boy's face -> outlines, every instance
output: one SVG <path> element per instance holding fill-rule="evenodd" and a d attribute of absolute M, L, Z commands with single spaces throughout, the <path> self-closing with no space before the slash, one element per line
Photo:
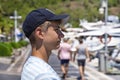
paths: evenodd
<path fill-rule="evenodd" d="M 54 21 L 53 23 L 52 21 L 46 32 L 44 32 L 44 36 L 43 43 L 44 44 L 46 48 L 50 50 L 59 48 L 61 40 L 62 37 L 63 39 L 64 35 L 61 31 L 60 28 L 59 23 Z"/>

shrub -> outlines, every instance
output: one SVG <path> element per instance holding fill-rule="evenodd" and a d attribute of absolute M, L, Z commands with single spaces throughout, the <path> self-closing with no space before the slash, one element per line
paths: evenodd
<path fill-rule="evenodd" d="M 5 42 L 2 44 L 7 45 L 5 46 L 9 48 L 12 53 L 13 49 L 13 48 L 9 42 Z"/>
<path fill-rule="evenodd" d="M 0 56 L 11 56 L 12 51 L 9 49 L 11 48 L 5 45 L 7 44 L 1 43 L 0 44 Z"/>
<path fill-rule="evenodd" d="M 15 49 L 17 49 L 21 47 L 21 45 L 15 42 L 10 42 L 11 46 Z"/>
<path fill-rule="evenodd" d="M 27 46 L 28 44 L 28 42 L 23 40 L 16 43 L 17 42 L 4 42 L 0 43 L 0 56 L 11 56 L 13 51 L 13 49 L 17 49 L 23 47 L 23 46 Z"/>
<path fill-rule="evenodd" d="M 19 41 L 18 44 L 20 44 L 22 46 L 27 46 L 28 44 L 28 42 L 23 40 L 21 41 Z"/>

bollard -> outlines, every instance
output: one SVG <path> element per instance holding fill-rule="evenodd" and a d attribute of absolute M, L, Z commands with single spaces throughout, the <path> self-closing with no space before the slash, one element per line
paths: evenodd
<path fill-rule="evenodd" d="M 22 52 L 20 49 L 19 54 L 20 57 L 22 53 Z"/>
<path fill-rule="evenodd" d="M 107 68 L 106 64 L 107 64 L 106 60 L 107 61 L 106 59 L 105 52 L 106 51 L 102 50 L 100 51 L 99 52 L 99 71 L 104 73 L 108 72 L 107 71 L 106 67 Z"/>
<path fill-rule="evenodd" d="M 15 61 L 15 57 L 14 53 L 11 57 L 11 63 L 14 63 Z"/>

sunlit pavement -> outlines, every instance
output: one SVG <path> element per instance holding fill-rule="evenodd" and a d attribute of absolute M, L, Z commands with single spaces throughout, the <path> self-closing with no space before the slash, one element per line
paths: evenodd
<path fill-rule="evenodd" d="M 60 62 L 55 54 L 53 54 L 50 56 L 49 63 L 59 75 L 61 78 L 62 74 L 60 67 Z M 78 80 L 76 79 L 80 77 L 79 74 L 78 69 L 75 67 L 74 67 L 72 63 L 70 63 L 68 73 L 66 80 Z M 87 78 L 89 76 L 85 75 L 86 77 Z M 92 80 L 93 79 L 91 79 L 91 80 Z M 87 79 L 87 80 L 88 80 L 88 79 Z M 89 80 L 90 80 L 90 79 L 89 79 Z"/>
<path fill-rule="evenodd" d="M 96 65 L 96 63 L 95 65 L 92 61 L 91 63 L 87 64 L 85 71 L 85 76 L 86 80 L 116 80 L 118 79 L 113 79 L 113 77 L 111 77 L 105 74 L 100 72 L 94 68 L 91 68 Z M 68 74 L 68 76 L 66 80 L 80 80 L 78 79 L 79 75 L 78 67 L 76 62 L 70 62 Z M 56 57 L 57 51 L 53 51 L 54 54 L 52 54 L 49 61 L 50 65 L 52 65 L 52 66 L 59 75 L 62 76 L 62 73 L 60 67 L 60 62 L 57 57 L 57 55 Z"/>
<path fill-rule="evenodd" d="M 22 49 L 22 55 L 18 57 L 17 57 L 15 62 L 11 64 L 8 63 L 10 63 L 9 59 L 10 61 L 9 57 L 8 59 L 1 59 L 4 60 L 0 62 L 0 80 L 20 80 L 20 76 L 22 68 L 23 65 L 25 61 L 30 54 L 31 50 L 31 48 L 32 47 L 28 46 Z M 115 78 L 113 77 L 117 75 L 107 75 L 98 71 L 98 70 L 94 68 L 92 68 L 96 66 L 96 62 L 91 62 L 87 64 L 85 71 L 85 79 L 88 80 L 120 80 L 118 79 L 120 78 L 118 74 L 117 76 L 118 78 Z M 81 77 L 79 75 L 78 67 L 76 63 L 77 62 L 70 62 L 68 74 L 66 80 L 80 80 L 77 78 Z M 50 56 L 49 63 L 54 69 L 58 74 L 61 78 L 62 74 L 60 67 L 60 62 L 57 57 L 57 51 L 54 50 L 52 55 Z"/>

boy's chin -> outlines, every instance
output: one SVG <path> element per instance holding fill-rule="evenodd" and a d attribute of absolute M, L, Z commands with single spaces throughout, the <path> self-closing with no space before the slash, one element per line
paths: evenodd
<path fill-rule="evenodd" d="M 59 45 L 55 48 L 53 49 L 57 49 L 61 46 Z"/>

